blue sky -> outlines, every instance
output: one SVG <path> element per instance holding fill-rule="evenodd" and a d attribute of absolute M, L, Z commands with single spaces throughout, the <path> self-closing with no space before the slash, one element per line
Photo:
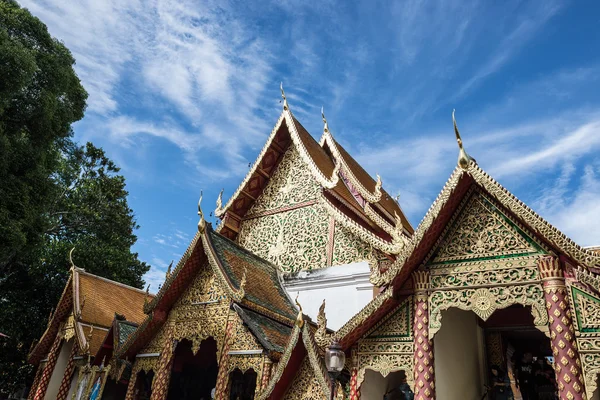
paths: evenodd
<path fill-rule="evenodd" d="M 196 203 L 201 189 L 205 192 L 205 209 L 212 209 L 219 190 L 225 187 L 225 200 L 234 191 L 258 153 L 281 112 L 279 81 L 283 81 L 292 112 L 317 139 L 321 133 L 320 107 L 324 106 L 332 133 L 372 174 L 379 173 L 388 192 L 400 195 L 400 202 L 415 228 L 456 164 L 457 151 L 450 115 L 454 107 L 467 151 L 493 176 L 534 209 L 582 245 L 600 244 L 600 33 L 600 3 L 592 1 L 405 1 L 391 2 L 277 1 L 271 2 L 160 0 L 20 0 L 21 4 L 47 24 L 51 33 L 69 46 L 77 61 L 76 70 L 90 95 L 85 118 L 74 126 L 77 141 L 90 140 L 104 148 L 126 176 L 131 205 L 141 226 L 135 251 L 154 268 L 145 276 L 155 292 L 169 262 L 180 258 L 197 229 Z"/>

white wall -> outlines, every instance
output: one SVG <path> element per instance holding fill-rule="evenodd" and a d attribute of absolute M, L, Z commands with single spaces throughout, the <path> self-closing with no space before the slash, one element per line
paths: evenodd
<path fill-rule="evenodd" d="M 64 374 L 65 370 L 71 351 L 73 344 L 73 340 L 62 344 L 59 355 L 46 392 L 45 399 L 56 399 Z"/>
<path fill-rule="evenodd" d="M 434 338 L 435 378 L 437 400 L 478 400 L 483 394 L 483 378 L 485 374 L 485 367 L 483 361 L 484 348 L 482 341 L 481 329 L 478 325 L 477 317 L 474 313 L 453 308 L 442 313 L 442 327 L 436 334 Z"/>
<path fill-rule="evenodd" d="M 293 300 L 299 291 L 299 301 L 303 308 L 304 313 L 311 317 L 315 321 L 323 299 L 326 299 L 326 312 L 328 323 L 328 328 L 337 330 L 367 304 L 373 297 L 373 287 L 369 281 L 370 269 L 366 262 L 335 266 L 311 271 L 303 271 L 285 278 L 284 286 Z"/>
<path fill-rule="evenodd" d="M 385 393 L 395 387 L 399 386 L 402 381 L 401 379 L 406 373 L 398 371 L 390 373 L 385 379 L 379 372 L 371 370 L 366 370 L 365 378 L 360 388 L 360 400 L 382 400 Z"/>

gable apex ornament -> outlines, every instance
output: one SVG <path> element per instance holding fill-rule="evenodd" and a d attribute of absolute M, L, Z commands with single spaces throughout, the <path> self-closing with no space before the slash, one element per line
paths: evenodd
<path fill-rule="evenodd" d="M 299 328 L 302 328 L 304 324 L 303 311 L 302 307 L 298 300 L 299 295 L 299 291 L 295 299 L 295 303 L 297 306 L 299 310 L 295 323 Z"/>
<path fill-rule="evenodd" d="M 463 144 L 457 125 L 455 117 L 455 110 L 453 109 L 452 115 L 454 130 L 459 149 L 458 164 L 459 167 L 464 170 L 467 170 L 472 159 L 467 153 L 464 148 Z"/>
<path fill-rule="evenodd" d="M 324 132 L 329 132 L 328 123 L 324 114 L 324 107 L 322 106 L 321 110 L 322 118 L 324 125 Z"/>
<path fill-rule="evenodd" d="M 281 94 L 283 101 L 283 108 L 284 110 L 288 110 L 289 109 L 287 101 L 283 87 L 283 83 L 281 81 L 280 86 Z"/>
<path fill-rule="evenodd" d="M 198 224 L 198 229 L 200 233 L 203 233 L 206 227 L 206 221 L 205 221 L 203 212 L 201 208 L 201 204 L 203 197 L 203 192 L 201 191 L 198 203 L 198 215 L 200 216 L 200 220 Z"/>
<path fill-rule="evenodd" d="M 69 254 L 70 268 L 71 272 L 72 270 L 73 272 L 76 267 L 73 260 L 72 255 L 75 249 L 75 245 L 70 251 Z"/>

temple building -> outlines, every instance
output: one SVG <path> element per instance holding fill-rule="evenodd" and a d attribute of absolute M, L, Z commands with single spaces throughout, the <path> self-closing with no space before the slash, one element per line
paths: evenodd
<path fill-rule="evenodd" d="M 58 303 L 48 322 L 47 329 L 29 354 L 29 362 L 37 367 L 35 378 L 28 399 L 67 399 L 89 395 L 97 383 L 99 391 L 105 387 L 111 368 L 113 373 L 126 364 L 109 363 L 105 356 L 107 333 L 121 335 L 121 340 L 132 333 L 145 316 L 143 306 L 152 296 L 142 290 L 90 274 L 75 266 L 72 262 L 69 278 Z M 120 389 L 113 378 L 108 380 L 107 394 Z M 91 364 L 92 359 L 97 361 L 96 365 Z"/>
<path fill-rule="evenodd" d="M 454 129 L 459 148 L 458 165 L 416 230 L 411 227 L 397 201 L 383 189 L 380 177 L 372 178 L 333 137 L 323 114 L 324 130 L 317 142 L 292 114 L 282 89 L 283 110 L 266 143 L 244 180 L 225 204 L 220 193 L 215 213 L 222 221 L 215 228 L 205 220 L 200 197 L 198 232 L 154 298 L 132 288 L 138 299 L 124 307 L 113 299 L 116 289 L 104 291 L 103 318 L 92 321 L 81 316 L 80 295 L 63 296 L 44 336 L 30 355 L 31 362 L 40 365 L 31 398 L 43 399 L 56 372 L 69 336 L 83 351 L 73 350 L 73 354 L 87 356 L 68 398 L 167 399 L 348 399 L 379 400 L 399 387 L 410 387 L 417 399 L 485 399 L 500 381 L 517 399 L 526 397 L 526 389 L 565 399 L 598 399 L 598 376 L 600 369 L 600 253 L 580 247 L 511 194 L 483 170 L 465 151 L 455 120 Z M 533 388 L 518 372 L 524 364 L 546 375 L 547 386 Z M 326 361 L 338 346 L 346 356 L 341 374 L 329 374 Z M 65 292 L 71 293 L 82 279 L 97 279 L 74 268 Z M 70 326 L 103 326 L 97 339 L 84 330 L 65 333 Z M 83 314 L 92 314 L 89 294 Z M 95 382 L 106 382 L 94 392 Z"/>

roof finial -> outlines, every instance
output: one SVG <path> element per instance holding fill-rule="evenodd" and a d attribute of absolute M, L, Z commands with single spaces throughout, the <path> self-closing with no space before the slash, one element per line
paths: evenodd
<path fill-rule="evenodd" d="M 218 210 L 220 210 L 222 207 L 222 197 L 224 192 L 224 188 L 222 188 L 220 192 L 216 201 L 217 209 Z"/>
<path fill-rule="evenodd" d="M 467 170 L 472 159 L 471 158 L 464 149 L 462 141 L 457 125 L 455 117 L 455 111 L 453 108 L 452 116 L 455 134 L 457 142 L 459 147 L 458 166 L 463 170 Z"/>
<path fill-rule="evenodd" d="M 320 305 L 317 320 L 317 329 L 314 336 L 315 340 L 319 346 L 323 348 L 327 346 L 331 341 L 331 335 L 327 334 L 327 321 L 325 311 L 325 306 L 326 302 L 324 298 L 321 307 Z"/>
<path fill-rule="evenodd" d="M 284 110 L 288 110 L 289 109 L 287 101 L 283 87 L 283 83 L 281 81 L 280 86 L 281 93 L 283 100 L 283 108 Z"/>
<path fill-rule="evenodd" d="M 374 194 L 378 196 L 381 196 L 382 180 L 379 174 L 376 174 L 377 179 L 374 191 Z"/>
<path fill-rule="evenodd" d="M 324 123 L 324 132 L 329 132 L 328 123 L 324 114 L 324 107 L 322 106 L 321 113 L 322 115 L 322 119 Z"/>
<path fill-rule="evenodd" d="M 206 222 L 204 218 L 204 215 L 201 208 L 201 204 L 203 197 L 203 193 L 201 190 L 200 197 L 198 203 L 198 215 L 200 216 L 200 220 L 198 224 L 198 229 L 200 233 L 204 232 L 206 226 Z"/>
<path fill-rule="evenodd" d="M 244 268 L 244 271 L 241 279 L 239 285 L 239 289 L 235 290 L 234 288 L 234 292 L 233 296 L 234 300 L 239 301 L 240 301 L 244 298 L 245 294 L 245 286 L 246 282 L 247 268 Z"/>
<path fill-rule="evenodd" d="M 296 319 L 296 322 L 295 322 L 298 327 L 302 328 L 304 324 L 303 314 L 303 310 L 301 304 L 298 302 L 299 292 L 297 292 L 297 295 L 295 299 L 295 302 L 299 309 L 299 312 Z"/>
<path fill-rule="evenodd" d="M 173 260 L 172 260 L 168 267 L 168 268 L 166 272 L 166 279 L 170 279 L 169 278 L 171 275 L 171 271 L 173 263 Z"/>
<path fill-rule="evenodd" d="M 72 255 L 75 249 L 75 246 L 70 250 L 69 255 L 69 259 L 71 266 L 71 270 L 73 270 L 75 269 L 75 265 L 73 261 Z"/>

